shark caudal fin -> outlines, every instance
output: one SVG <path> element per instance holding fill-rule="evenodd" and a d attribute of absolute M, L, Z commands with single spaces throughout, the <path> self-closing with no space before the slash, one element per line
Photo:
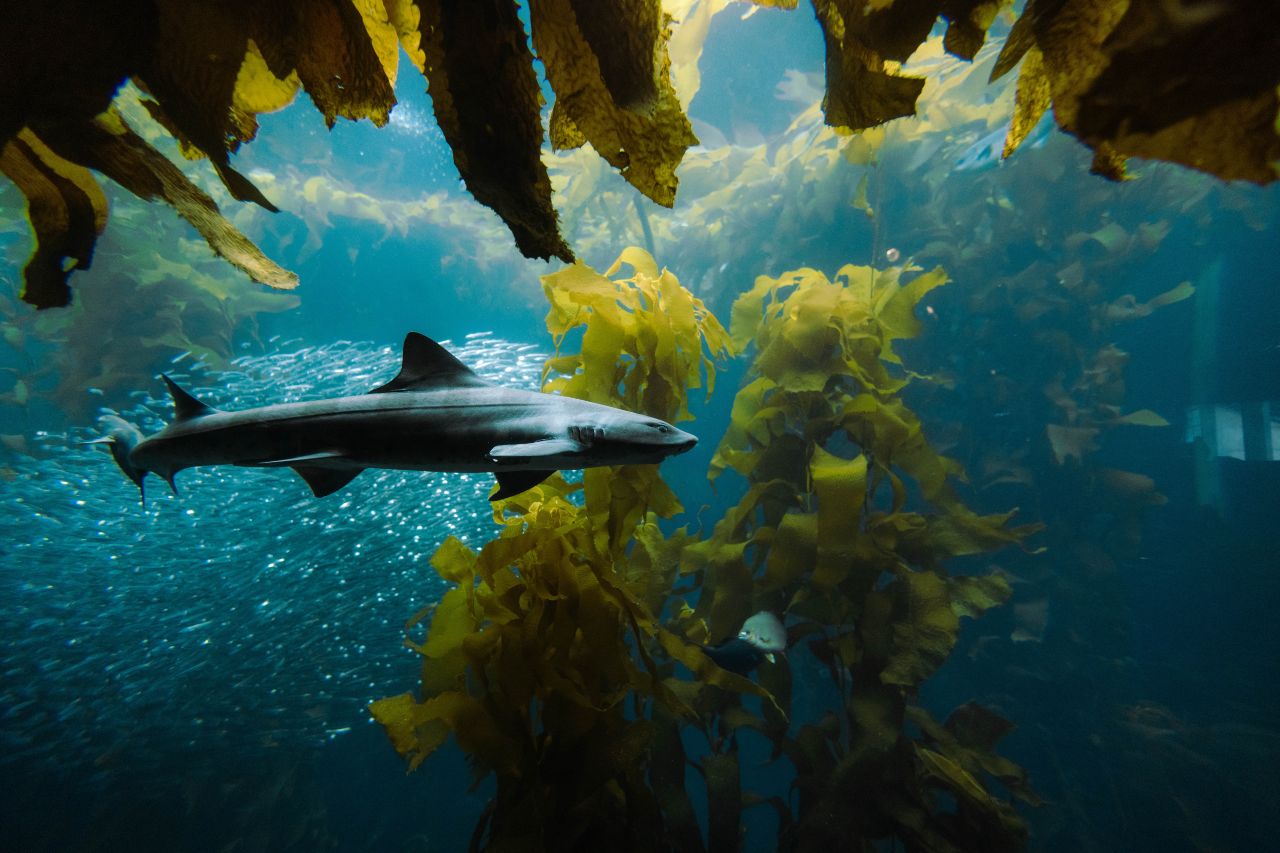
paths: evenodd
<path fill-rule="evenodd" d="M 141 499 L 145 502 L 144 478 L 147 472 L 133 465 L 130 455 L 134 447 L 143 440 L 143 435 L 137 427 L 115 415 L 105 415 L 98 421 L 106 436 L 89 442 L 90 444 L 107 444 L 113 458 L 122 471 L 139 489 Z"/>

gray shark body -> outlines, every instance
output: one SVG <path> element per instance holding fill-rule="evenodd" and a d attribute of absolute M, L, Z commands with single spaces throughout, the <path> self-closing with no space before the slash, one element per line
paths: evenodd
<path fill-rule="evenodd" d="M 146 473 L 155 473 L 173 485 L 174 474 L 188 467 L 224 464 L 254 467 L 290 467 L 303 477 L 318 498 L 339 490 L 366 468 L 454 472 L 494 472 L 500 488 L 490 499 L 506 498 L 529 489 L 557 470 L 613 465 L 657 463 L 696 444 L 696 438 L 660 420 L 585 401 L 555 395 L 497 387 L 486 382 L 429 338 L 412 332 L 405 339 L 402 369 L 394 379 L 367 394 L 225 412 L 206 406 L 165 377 L 175 406 L 175 421 L 146 439 L 133 427 L 117 418 L 109 419 L 111 451 L 122 469 L 141 488 Z"/>

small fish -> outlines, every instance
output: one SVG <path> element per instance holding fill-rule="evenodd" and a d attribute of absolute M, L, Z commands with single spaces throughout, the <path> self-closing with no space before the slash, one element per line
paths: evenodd
<path fill-rule="evenodd" d="M 786 644 L 786 629 L 777 616 L 767 611 L 762 611 L 750 617 L 743 623 L 738 636 L 716 646 L 704 648 L 705 653 L 721 668 L 746 677 L 763 661 L 775 662 L 777 654 L 785 654 Z"/>

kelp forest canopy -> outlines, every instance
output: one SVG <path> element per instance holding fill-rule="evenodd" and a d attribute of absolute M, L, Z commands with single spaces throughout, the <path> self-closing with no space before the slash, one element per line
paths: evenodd
<path fill-rule="evenodd" d="M 268 4 L 243 0 L 53 0 L 7 4 L 0 48 L 0 168 L 24 193 L 37 246 L 25 269 L 24 301 L 43 309 L 70 303 L 69 274 L 90 267 L 96 239 L 108 222 L 107 202 L 94 171 L 143 199 L 163 199 L 197 230 L 213 250 L 257 282 L 287 290 L 298 277 L 271 260 L 222 215 L 215 200 L 131 127 L 112 100 L 128 80 L 145 94 L 145 107 L 192 159 L 206 158 L 232 199 L 276 210 L 259 188 L 232 166 L 231 155 L 258 132 L 258 115 L 284 108 L 303 90 L 331 128 L 338 118 L 386 123 L 395 104 L 394 88 L 401 51 L 426 76 L 435 116 L 468 191 L 502 218 L 524 256 L 572 261 L 575 253 L 561 232 L 542 152 L 548 132 L 554 150 L 589 146 L 643 195 L 670 208 L 678 193 L 676 169 L 697 140 L 685 111 L 699 84 L 697 62 L 710 18 L 730 0 L 292 0 Z M 1176 3 L 1117 0 L 1027 0 L 1019 12 L 1013 0 L 810 0 L 825 43 L 826 92 L 821 106 L 828 125 L 853 133 L 914 114 L 925 79 L 897 72 L 942 20 L 949 54 L 972 60 L 997 21 L 1013 19 L 991 79 L 1018 69 L 1016 104 L 1002 155 L 1012 153 L 1050 107 L 1055 123 L 1094 151 L 1093 172 L 1121 181 L 1129 156 L 1172 161 L 1230 180 L 1274 182 L 1280 157 L 1280 25 L 1268 0 L 1192 0 Z M 553 97 L 545 132 L 539 64 Z M 798 0 L 755 0 L 757 5 L 795 9 Z"/>

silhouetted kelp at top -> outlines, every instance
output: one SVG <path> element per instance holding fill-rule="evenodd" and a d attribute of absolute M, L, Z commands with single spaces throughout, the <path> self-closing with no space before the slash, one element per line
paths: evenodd
<path fill-rule="evenodd" d="M 338 117 L 388 123 L 401 49 L 427 78 L 437 121 L 471 195 L 500 214 L 525 256 L 571 260 L 574 253 L 561 234 L 541 153 L 544 137 L 535 54 L 555 95 L 549 120 L 550 145 L 557 150 L 590 146 L 643 194 L 669 208 L 676 198 L 676 168 L 696 139 L 684 111 L 699 85 L 697 62 L 710 20 L 727 0 L 650 0 L 494 2 L 295 0 L 286 4 L 115 1 L 88 8 L 64 0 L 16 8 L 0 46 L 7 63 L 0 76 L 0 169 L 25 193 L 38 246 L 27 266 L 23 299 L 41 308 L 68 304 L 70 271 L 88 268 L 107 217 L 106 199 L 89 169 L 100 171 L 140 198 L 164 198 L 224 257 L 257 281 L 284 289 L 297 285 L 297 276 L 279 267 L 222 217 L 214 201 L 128 125 L 111 103 L 121 83 L 133 78 L 149 95 L 146 108 L 190 156 L 206 156 L 231 196 L 276 210 L 262 191 L 230 165 L 230 155 L 257 134 L 257 115 L 285 107 L 304 89 L 330 127 Z M 1129 156 L 1171 160 L 1230 179 L 1273 182 L 1280 140 L 1276 127 L 1279 31 L 1266 4 L 1241 2 L 1200 10 L 1108 0 L 1029 0 L 1013 25 L 992 74 L 997 78 L 1021 64 L 1015 109 L 1003 154 L 1012 152 L 1052 104 L 1057 125 L 1094 149 L 1093 171 L 1119 181 Z M 811 0 L 826 49 L 825 121 L 856 132 L 913 113 L 925 80 L 894 72 L 925 41 L 938 18 L 947 20 L 946 50 L 972 60 L 1012 0 L 934 0 L 869 4 L 859 0 Z M 796 8 L 796 0 L 757 0 L 758 5 Z"/>
<path fill-rule="evenodd" d="M 752 379 L 739 393 L 712 474 L 734 468 L 748 480 L 745 494 L 706 538 L 659 524 L 682 509 L 653 467 L 588 470 L 580 485 L 554 478 L 494 508 L 502 533 L 478 550 L 450 538 L 431 559 L 439 574 L 458 585 L 413 621 L 428 623 L 425 638 L 410 643 L 424 657 L 420 692 L 379 700 L 371 710 L 415 768 L 451 734 L 472 757 L 478 776 L 494 775 L 498 789 L 474 835 L 478 846 L 536 849 L 701 849 L 704 844 L 684 782 L 683 725 L 704 732 L 710 752 L 693 761 L 708 785 L 710 850 L 737 848 L 743 804 L 736 739 L 744 727 L 761 732 L 794 769 L 800 800 L 777 799 L 780 849 L 807 850 L 896 838 L 914 845 L 1014 849 L 1026 828 L 1011 806 L 986 788 L 988 773 L 1028 803 L 1037 801 L 1019 768 L 993 751 L 1010 724 L 986 709 L 965 705 L 941 725 L 909 700 L 952 651 L 963 616 L 975 616 L 1005 601 L 1011 591 L 1003 575 L 949 576 L 946 559 L 1021 543 L 1036 526 L 1009 527 L 1010 513 L 982 517 L 965 507 L 947 483 L 960 467 L 933 451 L 899 394 L 908 383 L 929 381 L 904 369 L 892 343 L 919 333 L 913 312 L 920 298 L 947 280 L 941 270 L 844 268 L 834 284 L 812 269 L 764 278 L 735 305 L 732 338 L 676 278 L 633 247 L 604 276 L 581 264 L 543 279 L 552 307 L 547 326 L 556 336 L 583 325 L 582 354 L 548 361 L 554 388 L 678 420 L 688 388 L 714 376 L 714 361 L 753 345 Z M 788 637 L 829 669 L 842 694 L 835 709 L 798 708 L 791 698 L 792 680 L 812 678 L 818 668 L 791 669 L 794 656 L 759 662 L 757 682 L 719 667 L 701 646 L 737 636 L 749 615 L 764 608 L 786 616 Z M 801 715 L 849 715 L 836 726 Z M 759 697 L 758 711 L 743 703 L 743 696 Z M 907 483 L 921 494 L 908 507 Z"/>

